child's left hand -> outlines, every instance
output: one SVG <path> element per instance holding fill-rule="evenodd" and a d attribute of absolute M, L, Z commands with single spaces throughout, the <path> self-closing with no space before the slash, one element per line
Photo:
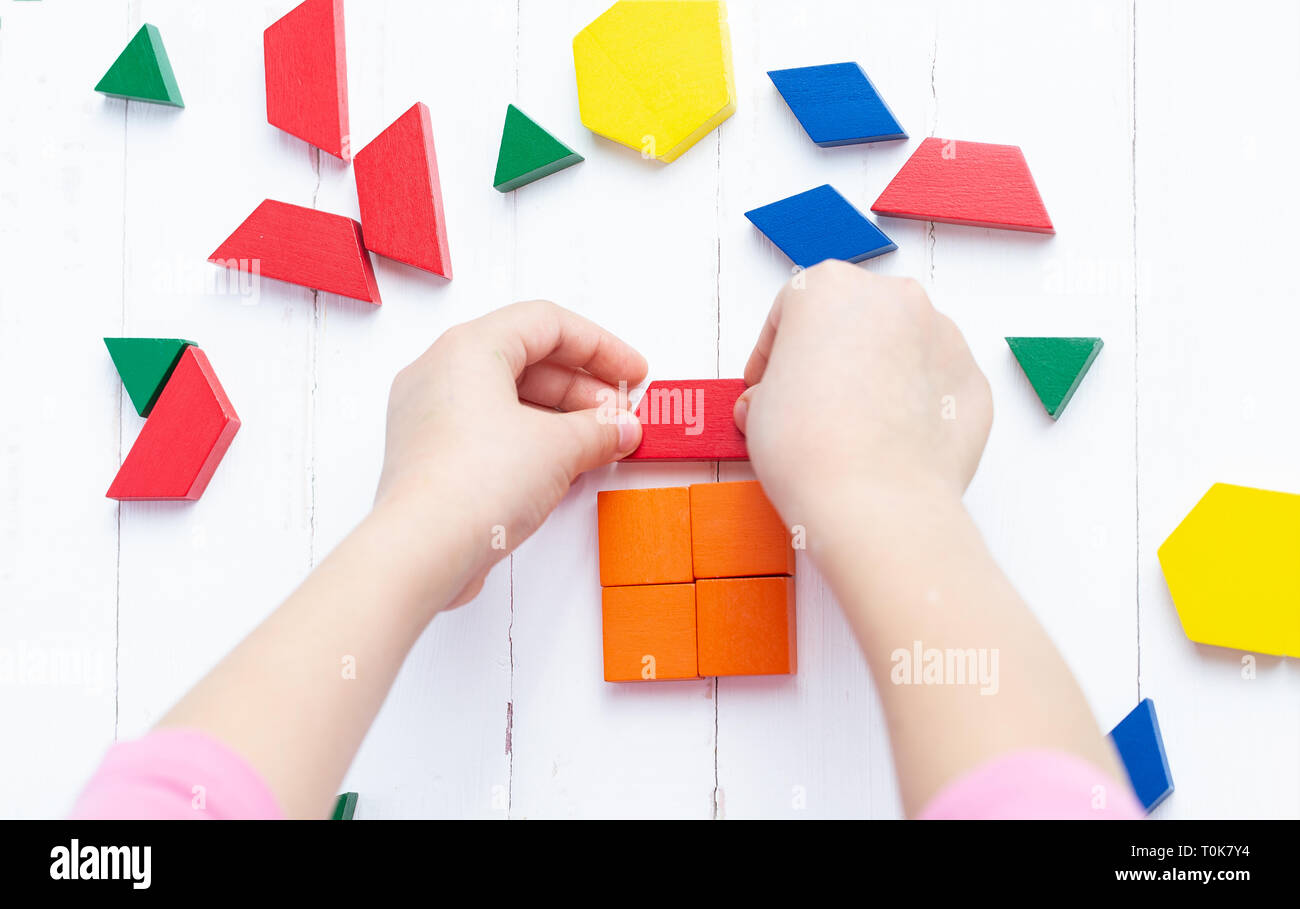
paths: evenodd
<path fill-rule="evenodd" d="M 439 540 L 451 550 L 425 553 L 429 569 L 454 570 L 450 599 L 437 605 L 459 605 L 475 597 L 491 567 L 537 530 L 581 472 L 607 464 L 633 451 L 640 444 L 641 428 L 637 420 L 611 407 L 620 380 L 633 387 L 646 376 L 647 362 L 637 351 L 597 325 L 552 303 L 536 301 L 514 304 L 448 330 L 426 352 L 397 375 L 390 393 L 384 464 L 376 497 L 376 511 L 396 516 L 406 532 L 437 547 Z"/>

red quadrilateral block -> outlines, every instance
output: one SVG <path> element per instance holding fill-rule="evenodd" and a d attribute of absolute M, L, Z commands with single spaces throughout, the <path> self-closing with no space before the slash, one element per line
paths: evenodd
<path fill-rule="evenodd" d="M 623 460 L 665 461 L 676 460 L 748 460 L 745 438 L 734 422 L 734 403 L 747 387 L 743 379 L 716 379 L 709 380 L 654 381 L 650 384 L 638 405 L 636 414 L 642 425 L 643 437 L 639 447 Z"/>
<path fill-rule="evenodd" d="M 345 161 L 351 158 L 348 112 L 343 0 L 306 0 L 264 31 L 264 48 L 267 119 L 269 123 Z"/>
<path fill-rule="evenodd" d="M 452 271 L 448 247 L 444 211 L 429 111 L 426 105 L 418 102 L 357 154 L 354 163 L 364 241 L 367 248 L 375 253 L 451 279 Z"/>

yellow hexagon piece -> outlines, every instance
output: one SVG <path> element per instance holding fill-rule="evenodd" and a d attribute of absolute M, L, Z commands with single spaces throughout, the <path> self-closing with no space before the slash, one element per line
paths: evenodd
<path fill-rule="evenodd" d="M 1195 642 L 1269 654 L 1300 656 L 1300 495 L 1216 483 L 1158 549 L 1158 557 L 1186 635 Z"/>
<path fill-rule="evenodd" d="M 730 40 L 725 3 L 714 0 L 620 0 L 575 36 L 573 44 L 581 119 L 588 129 L 667 163 L 674 160 L 733 113 L 736 104 Z"/>

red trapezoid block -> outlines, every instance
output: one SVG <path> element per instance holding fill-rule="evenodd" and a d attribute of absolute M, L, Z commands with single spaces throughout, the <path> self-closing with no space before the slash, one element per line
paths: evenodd
<path fill-rule="evenodd" d="M 306 0 L 264 31 L 264 49 L 267 119 L 269 123 L 345 161 L 351 158 L 348 111 L 344 22 L 342 0 Z"/>

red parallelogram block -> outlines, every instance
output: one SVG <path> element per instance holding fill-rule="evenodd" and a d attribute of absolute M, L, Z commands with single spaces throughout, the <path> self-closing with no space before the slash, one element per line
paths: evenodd
<path fill-rule="evenodd" d="M 208 259 L 216 264 L 376 304 L 382 303 L 373 269 L 358 222 L 346 217 L 269 199 L 263 202 Z"/>
<path fill-rule="evenodd" d="M 160 395 L 151 413 L 107 493 L 107 497 L 120 500 L 198 500 L 240 427 L 240 421 L 202 350 L 191 346 L 186 348 Z"/>
<path fill-rule="evenodd" d="M 452 271 L 447 239 L 445 218 L 429 111 L 426 105 L 418 102 L 356 155 L 354 166 L 365 246 L 375 253 L 451 279 Z"/>
<path fill-rule="evenodd" d="M 345 161 L 351 158 L 348 112 L 343 0 L 306 0 L 264 31 L 264 46 L 267 119 L 269 123 Z"/>
<path fill-rule="evenodd" d="M 748 460 L 748 454 L 744 436 L 734 423 L 734 403 L 747 386 L 743 379 L 655 381 L 648 386 L 635 411 L 643 430 L 642 442 L 636 450 L 623 460 L 663 461 L 680 460 Z"/>
<path fill-rule="evenodd" d="M 1020 148 L 1012 146 L 926 138 L 872 206 L 872 212 L 893 217 L 1051 234 L 1055 231 Z"/>

